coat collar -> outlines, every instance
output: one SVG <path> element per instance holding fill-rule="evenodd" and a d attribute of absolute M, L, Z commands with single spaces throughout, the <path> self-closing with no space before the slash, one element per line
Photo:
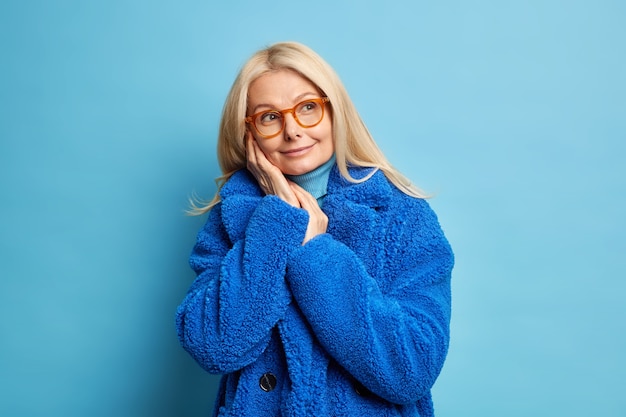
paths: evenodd
<path fill-rule="evenodd" d="M 356 183 L 351 182 L 343 177 L 335 164 L 330 174 L 328 185 L 328 193 L 323 206 L 330 218 L 341 218 L 345 220 L 345 216 L 350 216 L 350 212 L 364 220 L 363 215 L 369 218 L 372 211 L 387 205 L 391 198 L 392 189 L 384 174 L 379 170 L 364 182 Z M 232 242 L 243 239 L 249 220 L 264 194 L 253 175 L 245 168 L 234 173 L 232 177 L 226 182 L 220 191 L 220 195 L 222 202 L 222 217 L 224 225 Z M 349 173 L 354 179 L 363 179 L 371 172 L 373 168 L 349 167 Z"/>
<path fill-rule="evenodd" d="M 383 173 L 378 170 L 366 181 L 358 183 L 351 182 L 344 178 L 339 171 L 336 164 L 331 171 L 329 178 L 328 189 L 328 194 L 338 198 L 343 198 L 353 202 L 367 205 L 373 208 L 386 205 L 391 196 L 392 190 L 390 185 Z M 226 182 L 220 191 L 220 196 L 223 202 L 230 197 L 238 194 L 249 197 L 263 197 L 264 194 L 258 185 L 255 179 L 248 170 L 243 169 L 234 173 L 232 177 Z M 356 167 L 349 167 L 349 172 L 352 177 L 356 179 L 361 179 L 366 177 L 374 168 Z"/>
<path fill-rule="evenodd" d="M 256 181 L 250 172 L 246 170 L 241 170 L 234 173 L 228 181 L 223 186 L 220 191 L 222 220 L 224 227 L 233 243 L 243 239 L 245 236 L 245 231 L 251 216 L 263 197 L 263 193 Z"/>
<path fill-rule="evenodd" d="M 328 191 L 328 197 L 333 196 L 333 198 L 345 199 L 355 203 L 365 205 L 374 208 L 385 206 L 391 198 L 392 190 L 390 185 L 383 173 L 379 170 L 373 173 L 366 181 L 355 183 L 349 181 L 341 175 L 336 164 L 332 170 L 329 178 Z M 354 178 L 358 180 L 367 177 L 375 168 L 357 167 L 348 167 L 349 174 Z"/>

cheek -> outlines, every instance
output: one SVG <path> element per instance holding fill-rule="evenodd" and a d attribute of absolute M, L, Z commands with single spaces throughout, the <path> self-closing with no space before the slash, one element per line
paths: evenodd
<path fill-rule="evenodd" d="M 267 157 L 271 159 L 271 156 L 275 151 L 276 153 L 277 147 L 271 143 L 274 141 L 264 139 L 260 138 L 262 139 L 256 139 L 258 145 L 261 150 Z"/>
<path fill-rule="evenodd" d="M 327 146 L 330 146 L 334 148 L 334 144 L 332 128 L 332 124 L 330 121 L 324 125 L 320 137 L 325 141 Z"/>
<path fill-rule="evenodd" d="M 314 128 L 316 130 L 310 135 L 319 140 L 330 141 L 332 142 L 332 122 L 325 117 L 323 121 L 319 125 Z"/>

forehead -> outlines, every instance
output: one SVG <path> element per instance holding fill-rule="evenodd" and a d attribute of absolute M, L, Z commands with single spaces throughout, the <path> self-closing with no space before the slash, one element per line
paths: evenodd
<path fill-rule="evenodd" d="M 283 69 L 266 73 L 261 76 L 252 82 L 248 91 L 248 102 L 249 106 L 255 106 L 264 104 L 271 105 L 284 105 L 293 104 L 293 100 L 297 99 L 308 94 L 315 95 L 319 94 L 319 89 L 311 82 L 301 75 L 294 71 Z"/>

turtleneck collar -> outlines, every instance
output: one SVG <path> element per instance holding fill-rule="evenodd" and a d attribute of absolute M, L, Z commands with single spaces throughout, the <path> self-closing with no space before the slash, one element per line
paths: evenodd
<path fill-rule="evenodd" d="M 328 178 L 332 169 L 335 164 L 335 155 L 333 154 L 329 160 L 314 170 L 304 174 L 298 175 L 285 175 L 289 180 L 293 181 L 315 197 L 321 208 L 324 199 L 327 193 Z"/>

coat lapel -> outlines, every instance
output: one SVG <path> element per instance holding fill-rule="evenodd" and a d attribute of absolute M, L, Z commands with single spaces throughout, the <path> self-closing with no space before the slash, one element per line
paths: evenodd
<path fill-rule="evenodd" d="M 335 238 L 351 248 L 364 259 L 371 259 L 364 254 L 371 253 L 370 249 L 375 237 L 371 234 L 376 230 L 380 230 L 377 226 L 380 218 L 378 212 L 386 207 L 390 200 L 392 192 L 392 188 L 382 172 L 377 171 L 366 181 L 359 183 L 352 183 L 342 177 L 336 165 L 329 176 L 328 191 L 323 208 L 329 219 L 328 232 Z M 264 194 L 251 174 L 245 169 L 236 172 L 221 189 L 223 223 L 232 243 L 243 239 L 249 220 Z M 357 168 L 348 169 L 353 178 L 362 179 L 370 173 L 372 168 Z"/>
<path fill-rule="evenodd" d="M 230 238 L 233 243 L 244 238 L 246 228 L 253 213 L 264 194 L 251 174 L 246 170 L 239 170 L 224 185 L 220 191 L 220 196 L 222 200 L 222 217 L 224 226 Z"/>
<path fill-rule="evenodd" d="M 295 303 L 290 303 L 284 317 L 278 324 L 279 333 L 283 344 L 290 382 L 284 402 L 284 409 L 289 411 L 288 417 L 315 417 L 327 415 L 324 405 L 319 400 L 323 395 L 323 388 L 325 381 L 325 374 L 320 374 L 319 370 L 326 370 L 329 359 L 317 342 L 306 320 Z"/>
<path fill-rule="evenodd" d="M 362 259 L 367 262 L 366 267 L 369 273 L 375 276 L 382 265 L 377 257 L 384 255 L 378 251 L 372 250 L 374 245 L 381 241 L 382 237 L 373 234 L 384 232 L 380 227 L 380 216 L 379 211 L 384 209 L 389 203 L 391 196 L 392 190 L 383 173 L 379 171 L 375 173 L 365 182 L 357 183 L 351 183 L 341 176 L 336 166 L 329 179 L 328 194 L 324 202 L 323 209 L 329 218 L 328 233 L 349 247 Z M 359 179 L 365 177 L 371 169 L 361 168 L 352 168 L 349 173 L 355 178 Z"/>

